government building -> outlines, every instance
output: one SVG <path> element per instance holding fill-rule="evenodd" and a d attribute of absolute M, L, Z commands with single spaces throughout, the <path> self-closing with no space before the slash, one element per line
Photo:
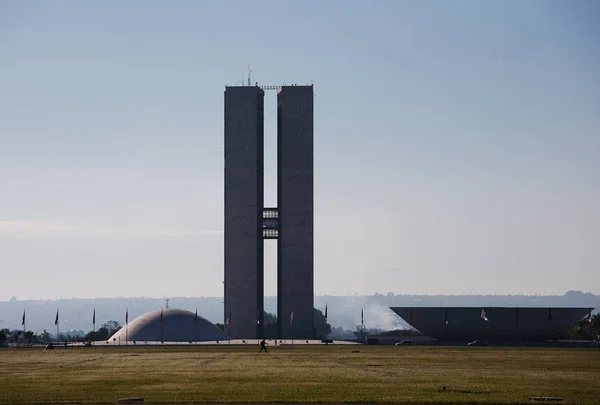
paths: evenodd
<path fill-rule="evenodd" d="M 283 86 L 277 88 L 277 207 L 264 207 L 264 104 L 265 88 L 257 86 L 226 86 L 224 97 L 224 203 L 224 321 L 227 333 L 232 338 L 254 338 L 262 336 L 264 305 L 264 240 L 274 240 L 277 244 L 277 292 L 278 338 L 313 338 L 313 303 L 314 291 L 313 258 L 313 86 Z"/>

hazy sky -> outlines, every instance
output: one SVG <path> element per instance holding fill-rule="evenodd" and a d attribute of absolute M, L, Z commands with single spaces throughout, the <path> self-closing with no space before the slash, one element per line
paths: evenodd
<path fill-rule="evenodd" d="M 223 294 L 223 87 L 240 82 L 251 64 L 253 82 L 266 85 L 315 83 L 315 293 L 344 295 L 394 292 L 407 294 L 520 293 L 561 294 L 571 289 L 600 293 L 600 3 L 593 1 L 324 1 L 101 1 L 0 1 L 0 299 L 139 296 L 218 296 Z M 276 92 L 266 92 L 266 205 L 276 204 Z M 267 295 L 276 294 L 275 241 L 267 241 L 265 278 Z"/>

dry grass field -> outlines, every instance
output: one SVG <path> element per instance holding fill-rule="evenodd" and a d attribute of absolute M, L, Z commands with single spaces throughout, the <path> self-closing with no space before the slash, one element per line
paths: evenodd
<path fill-rule="evenodd" d="M 461 347 L 327 346 L 269 346 L 269 354 L 258 353 L 258 345 L 218 347 L 106 347 L 57 349 L 52 351 L 37 349 L 0 349 L 0 403 L 115 403 L 117 399 L 125 397 L 143 397 L 145 402 L 322 402 L 524 404 L 533 396 L 563 397 L 563 404 L 600 404 L 600 351 L 588 349 Z"/>

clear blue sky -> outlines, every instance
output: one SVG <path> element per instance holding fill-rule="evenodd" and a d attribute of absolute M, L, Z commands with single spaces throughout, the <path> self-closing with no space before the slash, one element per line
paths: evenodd
<path fill-rule="evenodd" d="M 1 0 L 0 9 L 0 299 L 136 296 L 222 296 L 223 262 L 223 86 L 239 83 L 251 64 L 253 82 L 267 85 L 315 83 L 315 289 L 317 294 L 366 294 L 392 292 L 409 294 L 520 293 L 561 294 L 571 289 L 600 293 L 600 3 L 593 1 L 326 1 L 172 1 L 37 2 Z M 266 95 L 266 204 L 275 205 L 275 93 Z M 266 252 L 266 295 L 276 292 L 275 245 L 269 242 Z"/>

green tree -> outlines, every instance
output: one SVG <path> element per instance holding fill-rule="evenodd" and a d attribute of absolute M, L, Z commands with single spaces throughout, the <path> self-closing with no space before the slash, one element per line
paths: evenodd
<path fill-rule="evenodd" d="M 600 340 L 600 313 L 597 313 L 591 317 L 590 324 L 590 328 L 594 336 L 595 341 L 596 340 Z"/>
<path fill-rule="evenodd" d="M 314 338 L 321 339 L 325 339 L 325 333 L 330 336 L 331 332 L 331 325 L 326 322 L 324 315 L 321 310 L 313 309 L 314 312 L 313 317 L 313 334 Z M 268 312 L 264 312 L 264 317 L 263 334 L 265 338 L 272 339 L 278 338 L 277 322 L 278 320 L 277 315 Z"/>
<path fill-rule="evenodd" d="M 21 336 L 23 332 L 22 330 L 12 330 L 8 332 L 7 336 L 7 340 L 11 343 L 19 343 L 21 339 Z"/>
<path fill-rule="evenodd" d="M 112 320 L 110 320 L 105 323 L 101 326 L 107 329 L 109 336 L 111 336 L 121 329 L 122 327 L 119 322 Z"/>
<path fill-rule="evenodd" d="M 97 341 L 108 340 L 109 335 L 108 334 L 108 329 L 102 327 L 95 331 L 91 331 L 86 334 L 84 338 L 87 341 Z"/>
<path fill-rule="evenodd" d="M 53 340 L 51 335 L 48 331 L 44 329 L 42 333 L 42 334 L 39 335 L 37 340 L 41 343 L 49 343 Z"/>
<path fill-rule="evenodd" d="M 268 312 L 264 312 L 263 320 L 264 318 L 263 333 L 264 337 L 270 339 L 277 339 L 277 316 Z"/>
<path fill-rule="evenodd" d="M 331 325 L 325 321 L 326 319 L 322 311 L 315 308 L 313 310 L 313 318 L 314 330 L 313 334 L 316 339 L 324 339 L 327 334 L 328 337 L 331 333 Z"/>
<path fill-rule="evenodd" d="M 266 312 L 264 312 L 264 323 L 265 325 L 272 324 L 276 324 L 277 322 L 277 316 L 274 314 Z"/>
<path fill-rule="evenodd" d="M 122 328 L 119 322 L 111 320 L 103 324 L 97 331 L 93 331 L 86 334 L 84 338 L 85 340 L 96 341 L 103 341 L 107 340 L 118 331 Z"/>
<path fill-rule="evenodd" d="M 600 314 L 596 314 L 589 319 L 585 318 L 581 320 L 574 326 L 567 331 L 566 336 L 568 339 L 577 340 L 596 340 L 599 338 L 600 330 Z"/>

